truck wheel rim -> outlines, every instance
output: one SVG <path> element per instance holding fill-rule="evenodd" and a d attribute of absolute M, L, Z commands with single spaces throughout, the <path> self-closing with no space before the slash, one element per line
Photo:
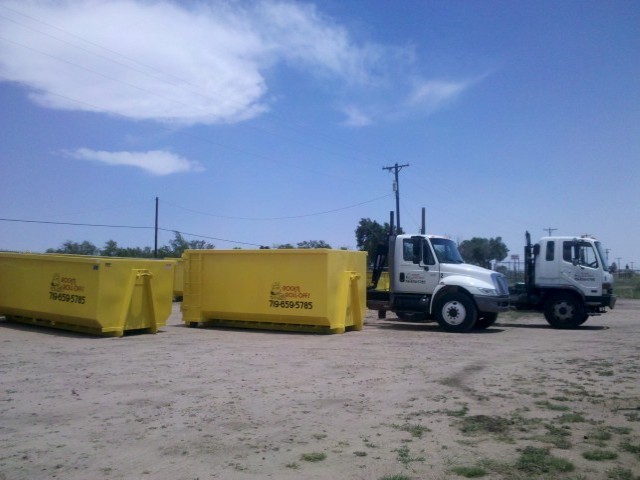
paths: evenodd
<path fill-rule="evenodd" d="M 564 321 L 572 319 L 574 315 L 574 309 L 572 304 L 566 301 L 562 301 L 555 304 L 553 309 L 554 315 L 558 320 Z"/>
<path fill-rule="evenodd" d="M 452 301 L 445 303 L 442 309 L 442 314 L 443 318 L 448 324 L 453 325 L 459 325 L 463 323 L 467 315 L 465 307 L 457 301 Z"/>

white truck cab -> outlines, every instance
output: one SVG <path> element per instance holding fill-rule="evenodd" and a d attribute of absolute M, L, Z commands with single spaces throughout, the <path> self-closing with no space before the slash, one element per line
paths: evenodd
<path fill-rule="evenodd" d="M 584 323 L 590 315 L 598 315 L 605 312 L 605 307 L 614 308 L 616 299 L 613 293 L 613 276 L 609 270 L 604 250 L 600 242 L 590 235 L 543 237 L 535 245 L 531 244 L 530 236 L 527 231 L 525 251 L 525 283 L 516 287 L 512 302 L 518 309 L 530 308 L 544 311 L 545 317 L 550 325 L 557 328 L 567 328 L 576 327 Z"/>
<path fill-rule="evenodd" d="M 456 244 L 450 239 L 443 236 L 431 235 L 403 235 L 391 236 L 389 241 L 388 258 L 390 287 L 387 298 L 373 292 L 368 295 L 369 308 L 377 308 L 379 312 L 394 311 L 400 319 L 436 320 L 444 330 L 457 332 L 464 332 L 474 328 L 486 328 L 495 322 L 498 313 L 509 309 L 509 294 L 506 278 L 500 273 L 464 263 Z"/>

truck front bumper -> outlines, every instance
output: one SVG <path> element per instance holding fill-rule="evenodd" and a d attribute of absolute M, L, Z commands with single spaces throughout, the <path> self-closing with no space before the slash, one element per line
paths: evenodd
<path fill-rule="evenodd" d="M 499 296 L 493 296 L 477 295 L 473 297 L 480 312 L 493 313 L 504 312 L 509 310 L 509 295 Z"/>

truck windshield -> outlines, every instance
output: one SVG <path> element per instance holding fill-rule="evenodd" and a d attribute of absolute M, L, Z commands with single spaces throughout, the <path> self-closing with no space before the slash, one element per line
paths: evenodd
<path fill-rule="evenodd" d="M 451 240 L 440 238 L 431 238 L 430 240 L 436 255 L 440 263 L 452 263 L 459 264 L 464 262 L 459 252 L 456 244 Z"/>
<path fill-rule="evenodd" d="M 603 270 L 608 271 L 609 269 L 606 256 L 603 248 L 601 243 L 598 241 L 596 241 L 595 244 L 601 263 L 603 267 Z"/>

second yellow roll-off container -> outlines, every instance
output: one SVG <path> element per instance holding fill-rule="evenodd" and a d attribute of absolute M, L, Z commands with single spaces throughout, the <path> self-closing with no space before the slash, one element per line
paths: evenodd
<path fill-rule="evenodd" d="M 193 326 L 203 323 L 218 325 L 280 330 L 293 330 L 341 333 L 348 329 L 358 330 L 362 329 L 366 303 L 366 252 L 323 249 L 264 250 L 187 250 L 184 254 L 184 286 L 182 310 L 184 323 Z"/>

